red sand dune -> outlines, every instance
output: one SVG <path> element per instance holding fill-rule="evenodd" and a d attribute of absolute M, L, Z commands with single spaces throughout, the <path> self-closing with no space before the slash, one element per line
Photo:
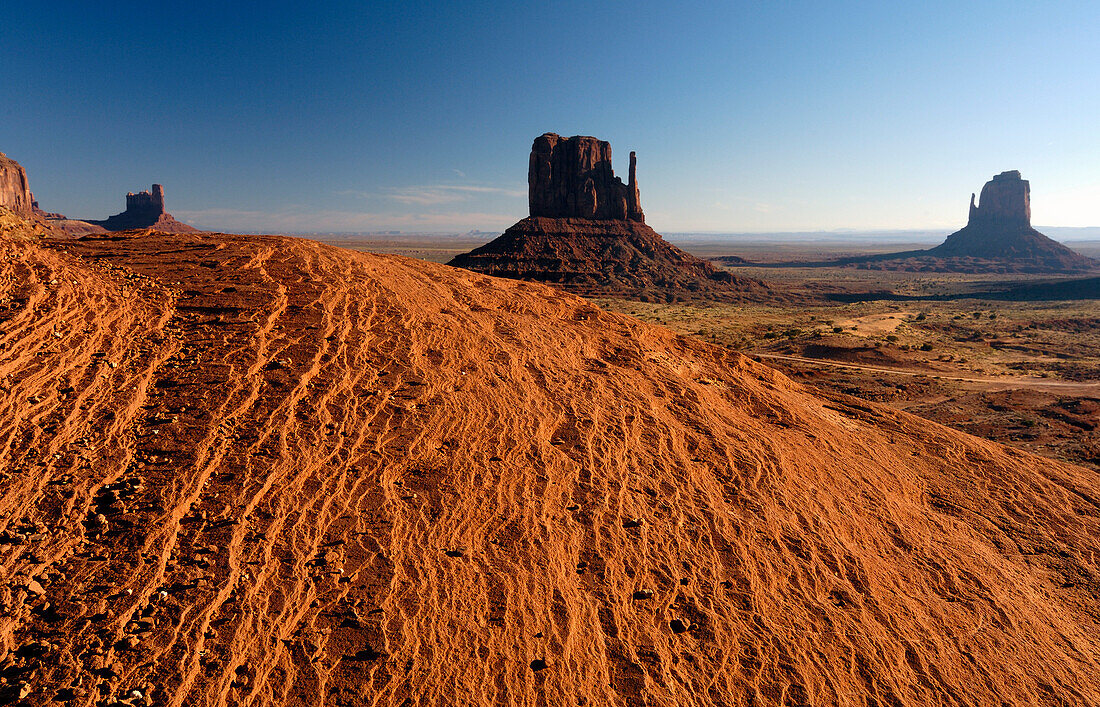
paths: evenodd
<path fill-rule="evenodd" d="M 21 704 L 290 705 L 514 704 L 519 705 L 1100 704 L 1100 641 L 1097 630 L 1100 485 L 1092 471 L 1031 456 L 878 406 L 816 393 L 736 354 L 592 306 L 546 286 L 499 279 L 400 257 L 359 254 L 306 241 L 271 237 L 142 234 L 45 246 L 0 240 L 0 488 L 0 676 L 7 701 Z"/>

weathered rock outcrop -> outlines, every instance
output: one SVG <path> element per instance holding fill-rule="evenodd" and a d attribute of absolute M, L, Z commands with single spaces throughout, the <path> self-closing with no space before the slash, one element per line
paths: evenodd
<path fill-rule="evenodd" d="M 62 220 L 66 219 L 66 216 L 60 213 L 54 212 L 47 212 L 40 208 L 39 203 L 33 193 L 31 193 L 32 207 L 32 211 L 34 215 L 40 218 L 50 220 Z"/>
<path fill-rule="evenodd" d="M 100 226 L 110 231 L 117 231 L 147 228 L 160 231 L 177 233 L 198 231 L 192 227 L 178 221 L 165 210 L 164 190 L 161 184 L 153 184 L 151 191 L 144 191 L 136 193 L 128 193 L 126 197 L 126 211 L 103 220 L 88 220 L 88 223 Z"/>
<path fill-rule="evenodd" d="M 967 226 L 948 237 L 943 244 L 925 252 L 924 257 L 951 260 L 944 263 L 944 269 L 975 268 L 975 261 L 988 261 L 990 269 L 1005 269 L 1022 272 L 1070 272 L 1089 271 L 1099 267 L 1100 263 L 1077 253 L 1034 229 L 1031 224 L 1030 186 L 1027 180 L 1022 179 L 1020 171 L 1002 172 L 984 185 L 977 204 L 972 194 Z"/>
<path fill-rule="evenodd" d="M 19 217 L 30 218 L 33 214 L 33 197 L 30 192 L 26 173 L 24 169 L 19 163 L 0 152 L 0 206 L 6 207 Z"/>
<path fill-rule="evenodd" d="M 580 136 L 566 138 L 548 132 L 534 140 L 529 163 L 529 195 L 530 217 L 519 221 L 494 241 L 453 259 L 449 264 L 495 276 L 553 283 L 571 291 L 588 295 L 611 295 L 660 300 L 709 299 L 731 302 L 764 295 L 768 288 L 760 281 L 737 277 L 671 245 L 644 223 L 636 176 L 636 156 L 632 151 L 627 185 L 612 173 L 610 144 L 592 137 Z"/>
<path fill-rule="evenodd" d="M 1018 169 L 1001 173 L 985 184 L 981 192 L 980 206 L 976 205 L 974 193 L 971 198 L 968 226 L 1031 228 L 1030 185 L 1027 180 L 1023 180 Z"/>
<path fill-rule="evenodd" d="M 852 265 L 866 269 L 933 272 L 1000 273 L 1078 273 L 1100 269 L 1100 262 L 1079 254 L 1034 229 L 1031 224 L 1030 185 L 1017 170 L 1001 172 L 985 184 L 977 204 L 972 193 L 967 226 L 951 235 L 940 245 L 931 249 L 857 257 L 833 262 L 839 265 Z"/>
<path fill-rule="evenodd" d="M 631 151 L 628 182 L 625 186 L 613 173 L 610 143 L 592 137 L 580 136 L 565 138 L 553 133 L 547 133 L 535 139 L 529 161 L 529 197 L 530 215 L 536 217 L 644 221 L 636 178 L 636 155 Z"/>

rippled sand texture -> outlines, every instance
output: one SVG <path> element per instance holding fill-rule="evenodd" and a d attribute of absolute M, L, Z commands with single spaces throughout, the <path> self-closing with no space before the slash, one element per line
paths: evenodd
<path fill-rule="evenodd" d="M 288 238 L 141 234 L 48 247 L 0 242 L 0 578 L 3 696 L 20 704 L 243 705 L 430 705 L 1099 704 L 1100 688 L 1097 615 L 1098 483 L 1093 472 L 1031 456 L 852 398 L 827 399 L 731 352 L 617 315 L 545 286 L 500 280 L 395 256 L 373 256 Z"/>

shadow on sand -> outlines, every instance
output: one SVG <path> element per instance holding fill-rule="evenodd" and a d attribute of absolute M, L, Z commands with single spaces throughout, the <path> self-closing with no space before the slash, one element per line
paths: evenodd
<path fill-rule="evenodd" d="M 934 295 L 901 295 L 885 291 L 858 293 L 834 293 L 826 295 L 827 299 L 846 303 L 881 300 L 898 301 L 946 301 L 966 299 L 977 299 L 1001 301 L 1051 301 L 1100 299 L 1100 276 L 1068 280 L 1018 283 L 1005 282 L 1001 283 L 991 283 L 989 288 L 979 291 Z"/>

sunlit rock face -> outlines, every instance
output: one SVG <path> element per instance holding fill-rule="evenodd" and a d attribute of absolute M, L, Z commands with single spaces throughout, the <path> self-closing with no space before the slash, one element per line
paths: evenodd
<path fill-rule="evenodd" d="M 25 170 L 19 163 L 0 152 L 0 205 L 9 209 L 19 216 L 25 218 L 31 217 L 33 210 L 33 197 L 30 192 Z"/>

